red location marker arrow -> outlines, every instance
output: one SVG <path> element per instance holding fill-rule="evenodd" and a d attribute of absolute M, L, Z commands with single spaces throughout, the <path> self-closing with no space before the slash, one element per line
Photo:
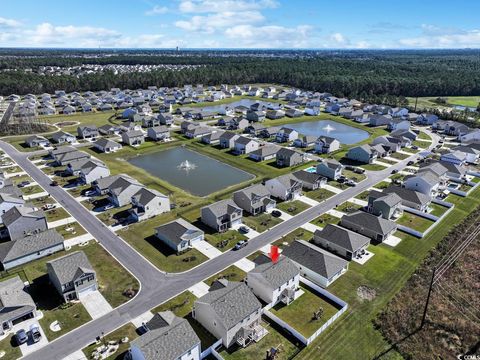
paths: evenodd
<path fill-rule="evenodd" d="M 280 255 L 279 250 L 280 249 L 276 246 L 273 246 L 272 244 L 270 251 L 270 258 L 273 263 L 276 263 L 278 260 Z"/>

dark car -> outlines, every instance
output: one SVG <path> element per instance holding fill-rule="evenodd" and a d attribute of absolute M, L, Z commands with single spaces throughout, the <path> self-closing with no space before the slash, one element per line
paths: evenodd
<path fill-rule="evenodd" d="M 52 186 L 58 186 L 58 182 L 57 181 L 53 181 L 49 184 Z"/>
<path fill-rule="evenodd" d="M 240 241 L 235 245 L 234 250 L 239 250 L 247 245 L 248 243 L 249 242 L 243 240 L 241 241 Z"/>
<path fill-rule="evenodd" d="M 20 182 L 17 186 L 20 188 L 22 188 L 30 184 L 30 182 L 28 181 L 24 181 Z"/>
<path fill-rule="evenodd" d="M 21 329 L 17 331 L 15 335 L 15 340 L 18 345 L 20 345 L 26 343 L 28 339 L 28 337 L 24 329 Z"/>
<path fill-rule="evenodd" d="M 280 217 L 282 215 L 280 211 L 277 210 L 273 210 L 271 214 L 272 216 L 276 217 Z"/>
<path fill-rule="evenodd" d="M 249 233 L 250 229 L 246 226 L 242 226 L 239 228 L 240 232 L 241 232 L 245 234 Z"/>
<path fill-rule="evenodd" d="M 399 170 L 395 169 L 391 171 L 391 174 L 395 174 L 399 172 L 397 171 Z"/>
<path fill-rule="evenodd" d="M 411 149 L 418 150 L 418 146 L 414 145 L 410 147 L 413 148 Z"/>
<path fill-rule="evenodd" d="M 414 161 L 409 161 L 407 164 L 407 166 L 410 166 L 414 164 Z"/>

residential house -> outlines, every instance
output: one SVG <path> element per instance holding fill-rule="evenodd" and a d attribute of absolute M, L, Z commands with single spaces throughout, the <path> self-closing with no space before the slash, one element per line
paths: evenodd
<path fill-rule="evenodd" d="M 15 240 L 47 230 L 48 226 L 44 212 L 35 208 L 28 206 L 14 206 L 2 215 L 2 221 L 11 240 Z"/>
<path fill-rule="evenodd" d="M 291 174 L 285 174 L 269 180 L 265 181 L 265 187 L 267 188 L 271 195 L 275 197 L 284 201 L 288 201 L 293 200 L 301 196 L 302 186 L 302 182 L 295 177 Z"/>
<path fill-rule="evenodd" d="M 185 136 L 191 139 L 195 138 L 199 138 L 211 133 L 214 131 L 212 128 L 205 126 L 196 126 L 192 128 L 190 128 L 185 132 Z"/>
<path fill-rule="evenodd" d="M 386 136 L 379 136 L 372 141 L 372 148 L 376 145 L 381 145 L 385 148 L 391 153 L 396 152 L 400 150 L 402 146 L 402 141 L 399 139 L 394 137 Z"/>
<path fill-rule="evenodd" d="M 378 156 L 378 152 L 371 146 L 366 144 L 364 145 L 356 146 L 349 149 L 346 156 L 348 159 L 361 163 L 367 164 L 372 163 Z"/>
<path fill-rule="evenodd" d="M 298 269 L 290 259 L 282 255 L 276 262 L 270 261 L 267 263 L 258 265 L 253 269 L 247 273 L 247 278 L 246 282 L 248 286 L 256 296 L 266 303 L 273 306 L 278 303 L 282 303 L 288 306 L 295 298 L 295 293 L 299 286 L 300 273 Z"/>
<path fill-rule="evenodd" d="M 271 109 L 266 111 L 266 118 L 273 120 L 278 119 L 285 117 L 285 112 L 282 110 L 275 110 Z"/>
<path fill-rule="evenodd" d="M 302 188 L 305 190 L 315 190 L 320 188 L 324 186 L 327 182 L 327 178 L 321 175 L 303 170 L 298 171 L 291 173 L 296 179 L 302 183 Z"/>
<path fill-rule="evenodd" d="M 226 131 L 220 135 L 219 140 L 219 144 L 221 148 L 230 149 L 234 147 L 235 145 L 235 141 L 240 137 L 239 135 L 229 131 Z"/>
<path fill-rule="evenodd" d="M 47 270 L 50 281 L 54 286 L 59 294 L 63 297 L 64 301 L 68 302 L 73 300 L 77 300 L 84 296 L 97 290 L 98 288 L 96 273 L 89 261 L 86 255 L 83 251 L 76 251 L 48 262 L 47 263 Z"/>
<path fill-rule="evenodd" d="M 244 136 L 239 136 L 234 142 L 234 150 L 233 150 L 235 154 L 248 154 L 258 149 L 260 144 L 256 141 L 252 139 L 248 138 Z"/>
<path fill-rule="evenodd" d="M 277 133 L 275 137 L 277 142 L 282 143 L 287 142 L 291 142 L 297 139 L 299 134 L 296 130 L 289 128 L 286 127 L 282 127 Z"/>
<path fill-rule="evenodd" d="M 53 142 L 60 144 L 66 144 L 64 143 L 72 144 L 77 142 L 76 138 L 77 137 L 69 133 L 62 131 L 60 131 L 53 134 L 52 133 L 52 138 Z"/>
<path fill-rule="evenodd" d="M 394 119 L 392 119 L 387 125 L 387 130 L 392 131 L 401 130 L 405 131 L 410 129 L 410 123 L 408 120 L 404 120 L 396 118 Z"/>
<path fill-rule="evenodd" d="M 0 225 L 2 222 L 1 216 L 7 212 L 7 211 L 16 206 L 20 207 L 25 205 L 25 201 L 22 197 L 18 197 L 14 195 L 7 193 L 0 193 Z"/>
<path fill-rule="evenodd" d="M 325 159 L 318 163 L 318 164 L 316 168 L 316 173 L 322 176 L 332 180 L 337 180 L 342 174 L 343 169 L 343 165 L 341 163 L 334 159 Z"/>
<path fill-rule="evenodd" d="M 329 153 L 338 150 L 340 147 L 340 142 L 336 139 L 331 137 L 325 136 L 321 136 L 316 139 L 314 149 L 316 153 Z"/>
<path fill-rule="evenodd" d="M 245 130 L 246 133 L 256 136 L 260 136 L 261 133 L 267 128 L 265 125 L 257 123 L 253 123 L 249 125 Z"/>
<path fill-rule="evenodd" d="M 418 117 L 416 122 L 421 125 L 432 125 L 436 123 L 439 119 L 437 115 L 423 113 Z"/>
<path fill-rule="evenodd" d="M 442 154 L 440 158 L 441 161 L 451 163 L 457 165 L 463 165 L 466 163 L 467 157 L 466 153 L 461 151 L 456 150 L 452 150 L 452 151 Z"/>
<path fill-rule="evenodd" d="M 96 139 L 99 135 L 99 131 L 96 125 L 86 125 L 84 126 L 79 126 L 77 129 L 77 133 L 79 138 L 84 139 Z"/>
<path fill-rule="evenodd" d="M 82 183 L 86 184 L 90 184 L 100 179 L 110 176 L 110 171 L 108 167 L 103 163 L 97 160 L 87 160 L 80 168 L 79 173 L 79 177 Z"/>
<path fill-rule="evenodd" d="M 32 148 L 37 147 L 48 147 L 50 144 L 49 140 L 44 137 L 45 136 L 38 135 L 34 135 L 25 139 L 25 143 L 28 147 Z"/>
<path fill-rule="evenodd" d="M 168 196 L 161 193 L 153 189 L 141 188 L 131 197 L 132 209 L 129 210 L 130 216 L 134 219 L 132 220 L 136 222 L 144 220 L 166 212 L 170 211 L 170 201 Z"/>
<path fill-rule="evenodd" d="M 93 146 L 100 152 L 109 153 L 117 151 L 121 149 L 122 145 L 112 140 L 110 140 L 106 138 L 100 138 L 93 143 Z"/>
<path fill-rule="evenodd" d="M 74 151 L 70 151 L 55 155 L 55 163 L 60 166 L 64 166 L 67 165 L 72 162 L 83 160 L 87 160 L 91 157 L 88 153 L 74 149 Z"/>
<path fill-rule="evenodd" d="M 292 109 L 287 109 L 285 112 L 285 116 L 292 118 L 295 118 L 300 117 L 304 115 L 304 112 L 298 109 L 290 108 Z"/>
<path fill-rule="evenodd" d="M 322 230 L 316 230 L 314 234 L 313 241 L 315 244 L 337 255 L 350 261 L 364 254 L 370 243 L 370 239 L 367 237 L 339 226 L 331 224 L 327 224 Z"/>
<path fill-rule="evenodd" d="M 456 138 L 462 143 L 466 143 L 474 141 L 480 141 L 480 129 L 469 129 L 467 132 L 463 133 Z"/>
<path fill-rule="evenodd" d="M 401 204 L 405 207 L 409 207 L 421 211 L 427 211 L 429 205 L 431 201 L 431 197 L 419 192 L 412 190 L 407 189 L 403 187 L 391 185 L 385 189 L 383 189 L 383 193 L 388 194 L 394 193 L 401 198 Z"/>
<path fill-rule="evenodd" d="M 467 145 L 461 145 L 451 148 L 451 151 L 459 151 L 465 154 L 465 161 L 468 163 L 473 164 L 477 164 L 480 156 L 480 149 Z"/>
<path fill-rule="evenodd" d="M 257 185 L 253 185 L 241 190 L 237 191 L 233 194 L 233 199 L 236 204 L 242 209 L 250 214 L 255 215 L 262 213 L 266 211 L 275 208 L 276 202 L 270 198 L 270 192 L 264 185 L 258 184 Z"/>
<path fill-rule="evenodd" d="M 370 126 L 382 126 L 387 125 L 391 122 L 392 118 L 390 115 L 375 114 L 371 114 L 370 116 L 369 114 L 369 122 Z"/>
<path fill-rule="evenodd" d="M 192 246 L 193 243 L 204 240 L 204 232 L 181 218 L 177 219 L 157 227 L 155 235 L 161 242 L 177 253 L 180 253 L 185 251 Z"/>
<path fill-rule="evenodd" d="M 289 167 L 298 165 L 303 163 L 305 159 L 304 157 L 304 153 L 294 150 L 286 148 L 281 148 L 276 154 L 276 162 L 277 166 L 282 167 Z"/>
<path fill-rule="evenodd" d="M 363 211 L 358 211 L 356 212 L 344 215 L 341 219 L 341 226 L 370 238 L 376 243 L 380 243 L 384 241 L 397 230 L 397 224 L 390 220 L 385 219 Z"/>
<path fill-rule="evenodd" d="M 403 213 L 402 204 L 402 200 L 398 194 L 394 193 L 385 193 L 373 190 L 371 190 L 369 194 L 367 208 L 368 212 L 381 217 L 388 220 L 397 218 Z"/>
<path fill-rule="evenodd" d="M 221 200 L 201 208 L 201 221 L 208 226 L 218 232 L 224 232 L 231 228 L 242 224 L 243 211 L 232 199 L 224 199 L 226 200 Z"/>
<path fill-rule="evenodd" d="M 300 137 L 302 138 L 296 138 L 298 139 L 294 140 L 293 144 L 295 147 L 306 148 L 314 146 L 316 142 L 317 138 L 316 136 L 308 135 L 304 136 Z"/>
<path fill-rule="evenodd" d="M 193 317 L 205 328 L 218 339 L 222 339 L 222 343 L 227 349 L 236 343 L 241 346 L 245 346 L 253 341 L 257 341 L 266 334 L 266 330 L 261 326 L 262 305 L 249 288 L 244 282 L 232 282 L 225 280 L 221 280 L 213 283 L 208 293 L 195 301 L 192 313 Z"/>
<path fill-rule="evenodd" d="M 170 126 L 173 125 L 174 121 L 173 116 L 169 114 L 165 113 L 160 113 L 157 117 L 160 123 L 160 125 Z"/>
<path fill-rule="evenodd" d="M 55 229 L 50 229 L 45 231 L 13 240 L 0 243 L 0 260 L 3 270 L 7 270 L 47 256 L 60 251 L 64 250 L 64 239 Z"/>
<path fill-rule="evenodd" d="M 8 331 L 12 329 L 14 325 L 18 324 L 26 320 L 35 318 L 37 314 L 36 311 L 36 304 L 30 295 L 26 286 L 17 274 L 16 275 L 0 282 L 0 335 L 4 335 Z"/>
<path fill-rule="evenodd" d="M 278 146 L 273 144 L 268 144 L 263 146 L 262 146 L 258 149 L 249 153 L 248 157 L 256 161 L 263 161 L 270 160 L 276 158 L 276 156 L 277 152 L 282 148 Z"/>
<path fill-rule="evenodd" d="M 331 284 L 348 270 L 348 263 L 347 261 L 304 240 L 295 240 L 287 247 L 283 249 L 282 254 L 291 260 L 299 270 L 301 276 L 324 288 L 328 287 Z"/>
<path fill-rule="evenodd" d="M 114 125 L 106 124 L 107 125 L 103 125 L 98 128 L 100 134 L 105 135 L 111 136 L 112 135 L 117 135 L 121 132 L 119 127 Z"/>
<path fill-rule="evenodd" d="M 155 314 L 151 320 L 144 324 L 144 328 L 148 331 L 132 341 L 130 344 L 130 348 L 124 358 L 126 360 L 171 360 L 175 359 L 184 360 L 201 360 L 201 342 L 195 331 L 186 319 L 176 316 L 172 311 L 167 311 Z"/>
<path fill-rule="evenodd" d="M 138 146 L 144 143 L 145 141 L 144 133 L 140 130 L 132 130 L 122 133 L 122 142 L 125 144 L 132 146 Z"/>
<path fill-rule="evenodd" d="M 248 110 L 246 113 L 246 118 L 248 121 L 259 122 L 264 121 L 266 115 L 265 111 L 261 111 Z"/>
<path fill-rule="evenodd" d="M 440 177 L 431 171 L 426 171 L 410 176 L 406 177 L 403 184 L 406 189 L 417 191 L 431 197 L 435 197 L 440 189 L 442 183 Z"/>
<path fill-rule="evenodd" d="M 277 133 L 280 131 L 281 127 L 273 126 L 271 127 L 265 128 L 260 132 L 259 136 L 266 139 L 269 139 L 273 137 L 276 137 Z"/>
<path fill-rule="evenodd" d="M 218 131 L 216 131 L 212 133 L 205 135 L 201 138 L 202 143 L 208 144 L 211 145 L 219 144 L 220 142 L 220 137 L 226 132 L 222 130 Z"/>
<path fill-rule="evenodd" d="M 122 207 L 131 203 L 132 196 L 136 194 L 140 189 L 144 187 L 143 185 L 139 183 L 135 180 L 131 178 L 120 176 L 114 182 L 109 185 L 108 190 L 108 199 L 114 206 L 118 207 Z M 107 182 L 110 178 L 105 178 Z M 101 181 L 97 180 L 96 182 L 97 184 Z"/>
<path fill-rule="evenodd" d="M 153 140 L 154 141 L 165 141 L 170 139 L 170 133 L 169 128 L 165 125 L 159 125 L 161 126 L 156 126 L 148 128 L 147 131 L 147 137 Z"/>

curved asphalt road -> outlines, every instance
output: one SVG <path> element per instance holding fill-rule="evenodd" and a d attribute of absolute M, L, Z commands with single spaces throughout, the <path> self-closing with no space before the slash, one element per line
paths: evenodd
<path fill-rule="evenodd" d="M 0 149 L 4 151 L 58 202 L 96 239 L 127 269 L 141 282 L 141 290 L 133 299 L 100 318 L 93 320 L 55 340 L 32 354 L 23 358 L 31 360 L 45 360 L 60 359 L 93 342 L 102 332 L 106 334 L 123 325 L 147 311 L 175 296 L 197 283 L 211 276 L 252 253 L 296 229 L 352 197 L 364 191 L 389 176 L 392 170 L 400 170 L 404 168 L 408 161 L 417 159 L 419 155 L 413 155 L 382 171 L 367 172 L 367 178 L 355 187 L 350 188 L 317 205 L 312 207 L 250 240 L 248 246 L 238 251 L 229 251 L 200 265 L 194 269 L 183 273 L 167 274 L 159 270 L 147 261 L 78 202 L 66 191 L 60 187 L 50 187 L 51 179 L 27 159 L 32 153 L 22 153 L 6 142 L 0 140 Z M 439 136 L 429 133 L 433 140 L 430 149 L 437 145 Z"/>

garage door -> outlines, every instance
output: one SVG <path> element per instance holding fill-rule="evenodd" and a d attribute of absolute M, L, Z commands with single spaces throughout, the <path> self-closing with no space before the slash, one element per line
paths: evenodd
<path fill-rule="evenodd" d="M 96 285 L 94 284 L 86 288 L 79 290 L 78 293 L 79 297 L 85 296 L 86 295 L 96 290 Z"/>

